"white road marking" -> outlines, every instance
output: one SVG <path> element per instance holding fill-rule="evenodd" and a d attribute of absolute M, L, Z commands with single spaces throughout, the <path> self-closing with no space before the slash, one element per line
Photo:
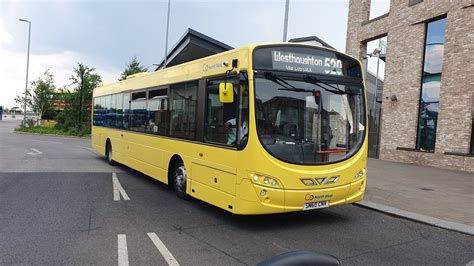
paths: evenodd
<path fill-rule="evenodd" d="M 42 154 L 42 152 L 34 148 L 30 148 L 30 150 L 33 152 L 29 152 L 26 154 L 33 155 L 38 155 Z"/>
<path fill-rule="evenodd" d="M 130 200 L 129 196 L 127 194 L 120 183 L 117 177 L 116 173 L 112 173 L 113 187 L 114 202 L 115 201 L 120 201 L 120 195 L 122 196 L 124 200 Z"/>
<path fill-rule="evenodd" d="M 118 265 L 121 266 L 127 266 L 129 265 L 128 254 L 127 244 L 126 239 L 126 235 L 124 234 L 119 234 L 117 235 L 118 245 Z"/>
<path fill-rule="evenodd" d="M 178 262 L 160 239 L 155 233 L 149 233 L 147 234 L 157 248 L 169 265 L 175 266 L 179 266 L 179 264 Z"/>

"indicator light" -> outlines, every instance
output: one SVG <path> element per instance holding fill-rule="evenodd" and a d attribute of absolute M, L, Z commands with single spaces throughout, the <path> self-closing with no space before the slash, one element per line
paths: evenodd
<path fill-rule="evenodd" d="M 354 180 L 361 178 L 366 173 L 366 169 L 365 168 L 361 170 L 355 175 L 354 179 L 356 179 Z"/>
<path fill-rule="evenodd" d="M 261 190 L 260 195 L 260 196 L 264 197 L 267 193 L 267 191 L 265 190 Z"/>

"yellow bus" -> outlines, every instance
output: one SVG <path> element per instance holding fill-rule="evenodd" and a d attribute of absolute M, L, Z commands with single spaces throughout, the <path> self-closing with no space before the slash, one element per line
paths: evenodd
<path fill-rule="evenodd" d="M 306 44 L 274 43 L 247 46 L 154 72 L 135 75 L 123 81 L 94 89 L 92 145 L 95 150 L 106 157 L 109 163 L 118 162 L 170 185 L 179 198 L 196 198 L 236 214 L 265 214 L 309 210 L 362 201 L 365 190 L 367 155 L 367 126 L 365 92 L 361 65 L 358 60 L 331 49 Z"/>

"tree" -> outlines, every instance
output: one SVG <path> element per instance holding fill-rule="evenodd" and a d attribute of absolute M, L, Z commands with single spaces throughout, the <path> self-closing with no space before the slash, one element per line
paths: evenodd
<path fill-rule="evenodd" d="M 24 105 L 25 107 L 25 101 L 26 103 L 26 108 L 32 107 L 31 106 L 31 93 L 29 89 L 26 90 L 26 96 L 24 93 L 20 95 L 17 95 L 14 99 L 17 104 L 21 106 L 22 109 L 18 111 L 20 111 L 21 114 L 23 110 Z"/>
<path fill-rule="evenodd" d="M 121 73 L 121 77 L 118 81 L 125 80 L 127 76 L 138 73 L 148 71 L 148 68 L 140 65 L 140 63 L 137 58 L 135 55 L 131 60 L 126 66 L 126 69 Z"/>
<path fill-rule="evenodd" d="M 68 130 L 77 129 L 81 130 L 83 125 L 87 125 L 87 130 L 90 130 L 92 98 L 93 89 L 102 84 L 101 77 L 96 73 L 94 68 L 88 67 L 78 62 L 78 66 L 74 68 L 74 73 L 70 79 L 72 82 L 73 89 L 72 91 L 65 89 L 60 90 L 59 94 L 60 94 L 65 103 L 65 109 L 57 117 L 57 121 L 60 126 Z"/>
<path fill-rule="evenodd" d="M 102 81 L 100 75 L 94 73 L 95 69 L 87 67 L 80 63 L 78 65 L 74 70 L 74 75 L 70 78 L 72 81 L 72 85 L 75 85 L 75 91 L 78 95 L 78 101 L 71 104 L 71 106 L 77 106 L 78 116 L 78 125 L 80 130 L 83 122 L 84 123 L 90 124 L 92 100 L 93 89 L 101 85 Z"/>
<path fill-rule="evenodd" d="M 54 82 L 53 75 L 49 73 L 49 69 L 44 72 L 43 77 L 44 78 L 38 77 L 35 81 L 31 82 L 32 91 L 31 96 L 31 107 L 34 112 L 38 114 L 42 118 L 45 113 L 51 108 L 51 104 L 54 99 L 53 99 L 55 87 L 53 83 Z"/>

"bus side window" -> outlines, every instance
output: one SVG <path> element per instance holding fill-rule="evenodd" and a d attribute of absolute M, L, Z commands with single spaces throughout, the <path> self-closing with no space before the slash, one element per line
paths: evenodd
<path fill-rule="evenodd" d="M 245 146 L 247 142 L 248 138 L 249 130 L 249 101 L 248 80 L 240 80 L 239 93 L 239 106 L 238 113 L 239 121 L 237 145 L 241 146 Z"/>
<path fill-rule="evenodd" d="M 187 139 L 195 139 L 196 137 L 197 96 L 198 82 L 196 81 L 192 81 L 190 82 L 182 83 L 171 85 L 169 101 L 170 119 L 170 135 L 173 137 Z"/>
<path fill-rule="evenodd" d="M 169 115 L 167 107 L 168 97 L 168 88 L 162 88 L 148 91 L 147 114 L 147 118 L 148 122 L 147 132 L 154 134 L 163 135 L 167 135 L 168 129 L 169 119 Z"/>
<path fill-rule="evenodd" d="M 104 113 L 103 122 L 103 126 L 111 126 L 110 116 L 111 110 L 111 95 L 106 95 L 108 96 L 104 96 L 105 101 L 104 106 Z"/>
<path fill-rule="evenodd" d="M 205 125 L 205 141 L 208 142 L 216 143 L 233 146 L 236 144 L 238 133 L 239 132 L 238 125 L 241 121 L 239 117 L 241 110 L 239 110 L 239 102 L 241 94 L 239 87 L 239 81 L 236 76 L 231 78 L 227 78 L 227 83 L 232 83 L 234 88 L 234 102 L 230 103 L 221 103 L 219 99 L 219 83 L 224 82 L 224 78 L 217 79 L 208 81 L 207 86 L 207 117 Z"/>
<path fill-rule="evenodd" d="M 116 116 L 117 112 L 116 110 L 117 94 L 113 94 L 112 96 L 111 94 L 111 100 L 109 114 L 108 113 L 109 126 L 114 127 L 116 127 Z"/>
<path fill-rule="evenodd" d="M 146 124 L 146 91 L 140 91 L 142 92 L 138 92 L 132 93 L 131 109 L 130 128 L 132 130 L 141 132 L 145 132 Z"/>
<path fill-rule="evenodd" d="M 116 99 L 115 112 L 116 113 L 115 118 L 115 127 L 120 128 L 124 127 L 123 126 L 123 95 L 124 94 L 120 93 L 116 95 Z"/>
<path fill-rule="evenodd" d="M 123 94 L 123 119 L 122 128 L 128 129 L 129 128 L 130 110 L 130 93 L 127 92 Z"/>

